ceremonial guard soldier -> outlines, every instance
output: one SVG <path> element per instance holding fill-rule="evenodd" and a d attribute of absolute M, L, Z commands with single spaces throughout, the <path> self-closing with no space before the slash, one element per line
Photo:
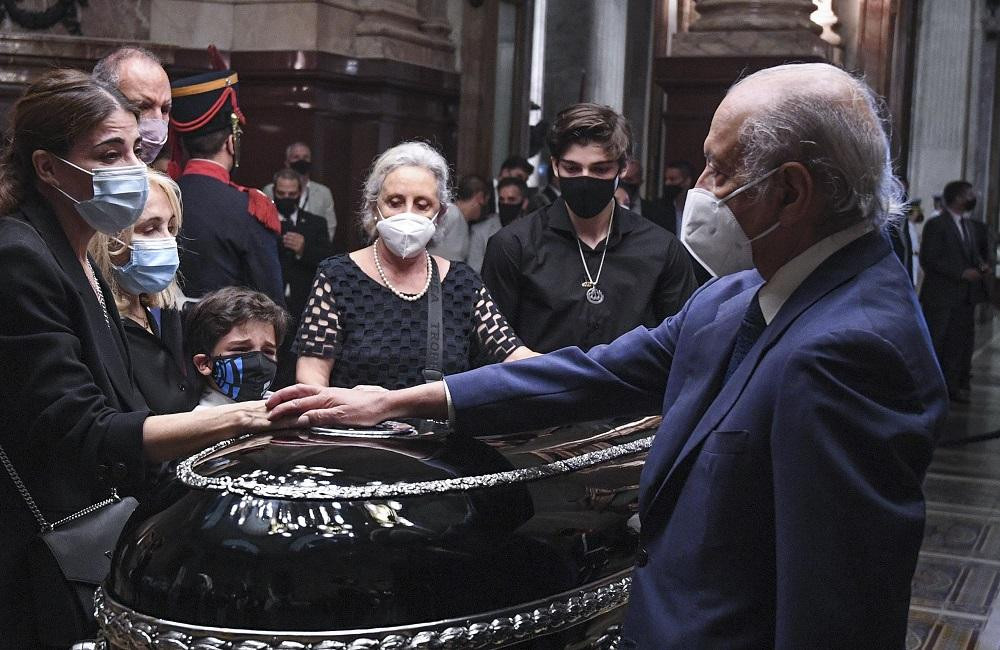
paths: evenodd
<path fill-rule="evenodd" d="M 230 170 L 239 165 L 240 143 L 245 118 L 238 104 L 238 76 L 234 71 L 225 70 L 206 73 L 178 80 L 171 84 L 173 103 L 170 124 L 175 136 L 179 135 L 188 159 L 178 180 L 183 200 L 182 252 L 180 269 L 185 295 L 195 297 L 226 286 L 244 286 L 263 292 L 279 304 L 284 305 L 284 288 L 279 260 L 280 218 L 273 203 L 259 190 L 241 186 L 231 181 Z"/>

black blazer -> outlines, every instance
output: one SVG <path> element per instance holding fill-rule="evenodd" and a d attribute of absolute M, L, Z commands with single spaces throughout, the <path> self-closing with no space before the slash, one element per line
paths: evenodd
<path fill-rule="evenodd" d="M 285 286 L 286 305 L 294 323 L 298 322 L 310 294 L 317 267 L 320 262 L 333 254 L 333 248 L 329 240 L 327 223 L 323 217 L 299 209 L 294 226 L 287 218 L 282 220 L 282 233 L 295 232 L 303 235 L 305 241 L 303 255 L 298 259 L 292 251 L 282 246 L 280 256 L 281 268 Z M 294 334 L 293 330 L 286 339 L 290 340 Z"/>
<path fill-rule="evenodd" d="M 967 244 L 963 239 L 950 213 L 946 211 L 928 220 L 923 231 L 919 259 L 925 275 L 921 289 L 920 300 L 926 309 L 950 309 L 958 304 L 967 303 L 972 304 L 986 300 L 986 291 L 983 282 L 970 283 L 960 278 L 965 269 L 977 267 L 989 259 L 984 228 L 977 227 L 976 222 L 966 219 L 966 230 L 971 241 Z"/>
<path fill-rule="evenodd" d="M 676 217 L 677 219 L 676 206 L 672 200 L 661 197 L 646 203 L 642 215 L 644 217 L 675 235 L 680 241 L 680 235 L 677 231 Z M 712 278 L 711 273 L 701 265 L 699 261 L 689 254 L 696 282 L 699 286 L 703 285 Z"/>
<path fill-rule="evenodd" d="M 134 361 L 133 366 L 136 385 L 153 413 L 165 414 L 191 411 L 199 402 L 204 381 L 194 368 L 191 357 L 184 350 L 181 311 L 174 309 L 160 309 L 158 320 L 152 318 L 153 334 L 127 317 L 122 320 L 130 352 Z"/>
<path fill-rule="evenodd" d="M 106 321 L 90 284 L 54 215 L 39 202 L 27 202 L 18 212 L 0 219 L 0 305 L 0 442 L 49 522 L 106 498 L 114 485 L 123 493 L 136 493 L 141 486 L 145 471 L 142 450 L 142 428 L 149 411 L 134 385 L 121 322 L 115 316 Z M 24 548 L 39 529 L 9 477 L 0 475 L 0 514 L 4 523 L 0 547 L 0 627 L 6 647 L 33 647 L 33 616 L 29 604 Z M 115 315 L 113 297 L 108 285 L 99 278 L 105 301 Z"/>

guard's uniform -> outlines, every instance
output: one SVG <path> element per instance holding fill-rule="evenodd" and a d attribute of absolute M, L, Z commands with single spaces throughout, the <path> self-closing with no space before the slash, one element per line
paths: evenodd
<path fill-rule="evenodd" d="M 187 162 L 178 180 L 183 200 L 183 222 L 179 240 L 181 251 L 180 274 L 185 295 L 196 298 L 225 286 L 243 286 L 263 292 L 280 305 L 285 305 L 281 269 L 279 259 L 280 219 L 272 202 L 261 191 L 232 183 L 227 169 L 212 161 L 194 158 Z M 182 79 L 172 83 L 171 129 L 182 137 L 199 136 L 230 128 L 238 140 L 244 120 L 237 101 L 238 76 L 230 71 L 218 71 Z"/>

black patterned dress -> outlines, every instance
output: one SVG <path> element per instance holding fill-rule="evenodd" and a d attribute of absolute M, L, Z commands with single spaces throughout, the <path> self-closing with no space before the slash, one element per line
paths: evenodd
<path fill-rule="evenodd" d="M 330 386 L 349 387 L 364 384 L 394 389 L 418 385 L 424 382 L 421 372 L 426 365 L 427 329 L 427 294 L 414 302 L 402 300 L 369 276 L 346 254 L 325 259 L 320 265 L 293 346 L 295 355 L 334 359 Z M 499 311 L 478 275 L 464 263 L 454 261 L 442 283 L 443 369 L 446 375 L 464 371 L 485 363 L 500 362 L 522 344 Z"/>

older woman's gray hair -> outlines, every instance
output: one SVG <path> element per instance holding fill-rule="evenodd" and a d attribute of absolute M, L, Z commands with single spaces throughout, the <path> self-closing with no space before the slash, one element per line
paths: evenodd
<path fill-rule="evenodd" d="M 887 126 L 879 99 L 864 81 L 828 64 L 789 64 L 760 71 L 738 82 L 733 89 L 749 82 L 767 82 L 770 77 L 794 71 L 804 79 L 804 83 L 776 88 L 777 100 L 753 112 L 744 122 L 739 133 L 742 167 L 739 173 L 748 182 L 787 162 L 798 161 L 809 170 L 819 192 L 827 198 L 829 212 L 826 217 L 845 226 L 866 219 L 879 227 L 902 216 L 905 205 L 902 185 L 893 172 Z M 750 190 L 758 196 L 766 192 L 771 179 Z"/>
<path fill-rule="evenodd" d="M 374 162 L 363 188 L 362 202 L 358 216 L 364 232 L 370 237 L 374 236 L 377 217 L 376 204 L 386 177 L 393 171 L 399 168 L 409 166 L 420 167 L 432 173 L 437 182 L 437 197 L 441 205 L 442 213 L 452 200 L 449 185 L 449 172 L 447 163 L 441 154 L 428 144 L 416 140 L 399 144 L 385 151 Z"/>

